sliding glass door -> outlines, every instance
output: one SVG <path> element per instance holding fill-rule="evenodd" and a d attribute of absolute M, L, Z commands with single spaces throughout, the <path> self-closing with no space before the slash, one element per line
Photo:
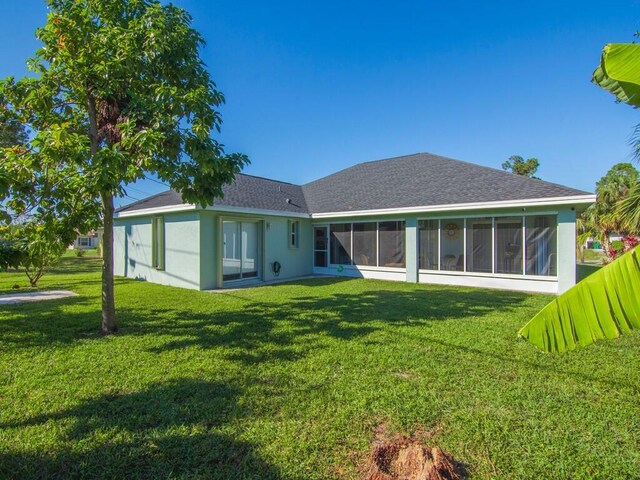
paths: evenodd
<path fill-rule="evenodd" d="M 223 256 L 222 260 L 223 268 L 223 281 L 228 281 L 259 277 L 259 233 L 258 222 L 247 222 L 223 221 Z"/>

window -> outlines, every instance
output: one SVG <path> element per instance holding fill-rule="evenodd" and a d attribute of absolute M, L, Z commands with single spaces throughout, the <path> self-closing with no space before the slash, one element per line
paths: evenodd
<path fill-rule="evenodd" d="M 509 274 L 523 274 L 523 247 L 522 238 L 523 230 L 522 217 L 495 218 L 495 272 Z"/>
<path fill-rule="evenodd" d="M 557 215 L 526 215 L 514 217 L 483 217 L 460 219 L 422 220 L 418 221 L 419 235 L 419 269 L 426 270 L 457 271 L 519 275 L 557 276 Z"/>
<path fill-rule="evenodd" d="M 466 271 L 492 273 L 492 257 L 493 245 L 492 240 L 493 218 L 471 218 L 466 220 L 466 259 Z"/>
<path fill-rule="evenodd" d="M 159 270 L 164 270 L 165 264 L 165 240 L 164 217 L 152 217 L 152 267 Z"/>
<path fill-rule="evenodd" d="M 376 254 L 377 248 L 377 226 L 375 222 L 369 222 L 365 223 L 353 223 L 353 256 L 354 264 L 362 266 L 376 266 L 377 264 Z"/>
<path fill-rule="evenodd" d="M 442 219 L 440 222 L 440 270 L 453 271 L 464 271 L 464 219 Z"/>
<path fill-rule="evenodd" d="M 79 240 L 79 246 L 84 247 L 90 247 L 91 245 L 91 238 L 87 237 L 80 237 Z"/>
<path fill-rule="evenodd" d="M 314 227 L 314 266 L 319 267 L 327 267 L 328 253 L 327 231 L 327 227 Z"/>
<path fill-rule="evenodd" d="M 419 222 L 419 269 L 436 270 L 439 268 L 438 259 L 438 251 L 439 229 L 438 220 L 423 220 Z"/>
<path fill-rule="evenodd" d="M 546 216 L 534 216 L 526 217 L 526 274 L 530 275 L 553 276 L 557 275 L 557 217 L 548 215 Z"/>
<path fill-rule="evenodd" d="M 289 221 L 289 248 L 299 248 L 299 237 L 300 221 Z"/>
<path fill-rule="evenodd" d="M 379 222 L 378 226 L 379 234 L 379 257 L 378 266 L 385 267 L 405 268 L 405 221 L 391 221 L 389 222 Z"/>
<path fill-rule="evenodd" d="M 346 264 L 350 265 L 352 263 L 351 250 L 351 224 L 332 224 L 330 227 L 330 263 L 336 265 Z"/>

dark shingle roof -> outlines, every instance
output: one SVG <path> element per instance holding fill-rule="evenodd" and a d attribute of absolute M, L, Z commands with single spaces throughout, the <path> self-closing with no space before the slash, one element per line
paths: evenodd
<path fill-rule="evenodd" d="M 299 213 L 308 213 L 307 207 L 301 186 L 269 179 L 242 174 L 238 174 L 233 182 L 223 187 L 224 198 L 214 200 L 214 206 L 225 206 Z M 180 205 L 184 203 L 179 192 L 169 190 L 120 208 L 117 212 L 129 212 L 137 210 L 162 207 L 176 205 Z"/>
<path fill-rule="evenodd" d="M 521 176 L 491 168 L 426 153 L 417 154 L 362 163 L 302 186 L 311 213 L 321 213 L 470 203 L 533 199 L 585 195 L 590 193 L 548 182 Z"/>
<path fill-rule="evenodd" d="M 234 182 L 223 188 L 224 198 L 215 200 L 214 205 L 298 213 L 324 213 L 474 203 L 589 195 L 590 193 L 548 182 L 516 175 L 495 169 L 427 153 L 410 155 L 362 163 L 302 186 L 238 173 Z M 170 190 L 118 209 L 118 213 L 183 204 L 180 193 Z"/>

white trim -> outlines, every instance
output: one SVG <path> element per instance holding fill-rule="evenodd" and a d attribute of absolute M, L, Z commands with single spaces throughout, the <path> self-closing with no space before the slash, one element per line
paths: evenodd
<path fill-rule="evenodd" d="M 262 209 L 247 208 L 228 206 L 209 206 L 203 209 L 192 204 L 181 204 L 162 207 L 158 207 L 129 211 L 125 211 L 114 214 L 114 218 L 119 218 L 150 215 L 154 214 L 196 210 L 205 211 L 210 211 L 226 213 L 248 214 L 252 215 L 286 217 L 295 218 L 310 218 L 309 214 L 304 213 L 290 212 Z"/>
<path fill-rule="evenodd" d="M 467 219 L 490 218 L 515 217 L 519 216 L 518 212 L 499 212 L 495 213 L 491 212 L 475 213 L 463 213 L 455 215 L 447 215 L 447 211 L 442 215 L 435 215 L 419 216 L 417 217 L 418 221 L 423 220 L 452 219 L 461 219 L 463 218 Z M 542 211 L 530 211 L 521 213 L 521 216 L 526 217 L 552 215 L 558 215 L 558 210 L 546 210 Z"/>
<path fill-rule="evenodd" d="M 467 244 L 467 220 L 466 216 L 463 220 L 463 272 L 467 272 L 467 263 L 468 259 Z"/>
<path fill-rule="evenodd" d="M 312 214 L 263 209 L 228 206 L 208 206 L 203 211 L 226 212 L 297 218 L 308 218 L 317 219 L 343 217 L 374 216 L 378 215 L 447 212 L 467 210 L 496 208 L 552 206 L 557 205 L 587 205 L 595 202 L 597 196 L 590 194 L 573 196 L 501 201 L 452 204 L 381 209 L 319 213 Z M 114 218 L 121 218 L 184 211 L 203 210 L 193 204 L 174 205 L 119 212 L 114 214 Z M 535 214 L 543 214 L 539 212 Z"/>
<path fill-rule="evenodd" d="M 522 239 L 522 275 L 526 275 L 526 222 L 526 218 L 523 214 L 522 219 L 522 233 L 521 231 Z"/>
<path fill-rule="evenodd" d="M 418 277 L 419 283 L 428 284 L 459 286 L 521 291 L 554 294 L 558 294 L 558 281 L 553 277 L 527 277 L 521 276 L 515 277 L 492 275 L 488 274 L 480 275 L 444 275 L 440 274 L 419 272 Z"/>
<path fill-rule="evenodd" d="M 483 272 L 472 272 L 452 271 L 444 270 L 440 271 L 436 270 L 420 269 L 419 270 L 420 275 L 421 274 L 453 276 L 493 278 L 498 278 L 516 280 L 521 280 L 528 279 L 540 281 L 558 282 L 558 276 L 527 275 L 519 274 L 506 274 Z"/>
<path fill-rule="evenodd" d="M 311 214 L 311 219 L 316 219 L 340 217 L 368 216 L 392 214 L 403 214 L 427 212 L 442 212 L 466 210 L 494 208 L 525 207 L 589 204 L 594 203 L 596 199 L 596 195 L 591 194 L 587 195 L 579 195 L 567 197 L 558 197 L 501 201 L 435 205 L 384 209 L 366 210 L 334 212 L 319 213 Z"/>
<path fill-rule="evenodd" d="M 495 240 L 496 218 L 494 215 L 492 218 L 491 216 L 492 222 L 491 238 L 492 260 L 492 270 L 491 275 L 496 275 L 496 244 Z"/>
<path fill-rule="evenodd" d="M 215 205 L 207 207 L 203 210 L 217 212 L 226 212 L 247 214 L 260 215 L 295 218 L 310 218 L 309 214 L 303 213 L 281 211 L 264 209 L 249 208 L 229 206 L 217 206 Z"/>
<path fill-rule="evenodd" d="M 181 204 L 179 205 L 175 205 L 160 207 L 149 208 L 130 211 L 126 211 L 114 214 L 114 218 L 119 218 L 150 215 L 183 211 L 191 211 L 197 209 L 195 205 L 189 204 Z"/>

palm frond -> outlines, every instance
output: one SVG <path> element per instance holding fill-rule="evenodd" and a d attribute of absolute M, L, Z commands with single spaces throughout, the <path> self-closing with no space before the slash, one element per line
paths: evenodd
<path fill-rule="evenodd" d="M 544 308 L 519 331 L 518 335 L 545 352 L 563 352 L 574 349 L 579 345 L 583 347 L 603 339 L 613 339 L 640 327 L 640 245 L 580 282 L 572 288 L 555 299 Z"/>
<path fill-rule="evenodd" d="M 616 209 L 616 214 L 622 219 L 623 227 L 628 233 L 637 235 L 640 234 L 640 182 L 637 182 L 629 192 L 627 197 L 617 204 Z"/>

